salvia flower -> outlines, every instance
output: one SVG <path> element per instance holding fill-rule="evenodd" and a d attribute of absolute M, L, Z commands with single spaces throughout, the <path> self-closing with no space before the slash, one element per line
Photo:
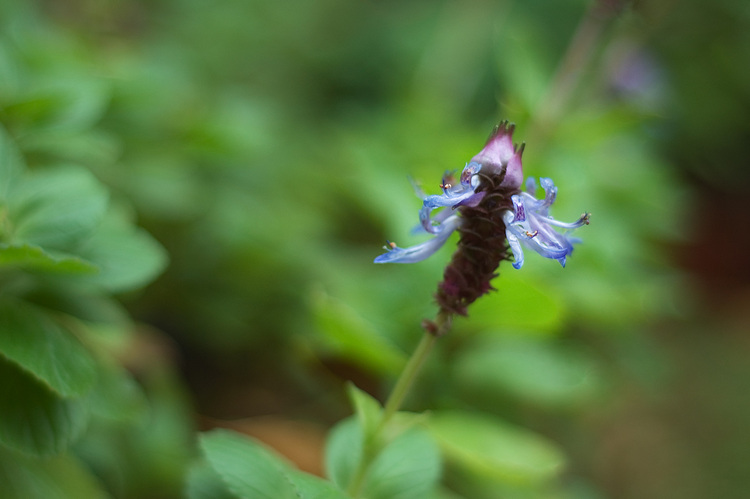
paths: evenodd
<path fill-rule="evenodd" d="M 523 178 L 522 159 L 525 144 L 513 145 L 512 136 L 515 126 L 505 121 L 496 126 L 483 149 L 467 163 L 457 180 L 450 172 L 445 174 L 440 185 L 442 193 L 437 195 L 427 195 L 415 184 L 415 190 L 423 203 L 419 213 L 420 224 L 417 231 L 433 235 L 430 240 L 412 247 L 402 248 L 391 242 L 387 242 L 386 252 L 375 259 L 375 263 L 413 263 L 423 260 L 437 251 L 455 230 L 460 234 L 458 247 L 444 273 L 444 280 L 439 284 L 436 296 L 441 316 L 465 315 L 468 305 L 493 288 L 489 285 L 501 260 L 510 260 L 511 251 L 514 258 L 513 267 L 520 268 L 523 264 L 523 245 L 563 264 L 578 240 L 556 231 L 555 227 L 570 230 L 589 223 L 589 215 L 585 214 L 576 222 L 569 224 L 556 221 L 548 213 L 558 191 L 550 179 L 540 179 L 546 197 L 540 200 L 535 197 L 536 182 L 531 178 L 527 183 L 527 192 L 520 192 Z"/>

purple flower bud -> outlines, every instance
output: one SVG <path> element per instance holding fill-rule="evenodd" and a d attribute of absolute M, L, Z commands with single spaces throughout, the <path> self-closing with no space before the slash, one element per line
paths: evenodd
<path fill-rule="evenodd" d="M 471 159 L 470 165 L 475 164 L 481 165 L 481 170 L 486 174 L 496 175 L 504 173 L 504 178 L 501 183 L 502 187 L 520 188 L 523 180 L 523 172 L 521 159 L 525 145 L 518 147 L 513 146 L 512 136 L 516 126 L 505 121 L 495 127 L 482 150 Z"/>

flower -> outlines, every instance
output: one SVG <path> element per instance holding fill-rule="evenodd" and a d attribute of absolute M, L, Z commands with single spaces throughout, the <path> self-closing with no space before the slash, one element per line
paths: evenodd
<path fill-rule="evenodd" d="M 468 305 L 491 289 L 490 281 L 496 276 L 495 272 L 502 260 L 509 260 L 512 252 L 514 268 L 519 269 L 524 263 L 523 245 L 536 251 L 543 256 L 558 260 L 563 267 L 577 240 L 568 236 L 567 231 L 589 224 L 589 214 L 584 214 L 574 223 L 558 222 L 549 215 L 549 209 L 556 199 L 557 189 L 549 178 L 541 178 L 541 184 L 545 192 L 545 199 L 535 199 L 536 183 L 533 178 L 527 181 L 527 192 L 520 192 L 523 177 L 522 158 L 525 145 L 515 146 L 511 140 L 515 126 L 505 121 L 496 126 L 482 150 L 466 164 L 457 182 L 451 173 L 445 174 L 440 185 L 443 194 L 426 195 L 418 185 L 413 186 L 423 203 L 419 213 L 420 224 L 416 231 L 432 234 L 432 239 L 412 247 L 402 248 L 389 241 L 385 247 L 387 251 L 376 258 L 374 263 L 414 263 L 425 259 L 437 251 L 455 230 L 461 237 L 450 264 L 445 269 L 443 281 L 439 284 L 436 299 L 444 315 L 465 314 Z M 556 232 L 555 227 L 567 229 L 566 233 Z"/>
<path fill-rule="evenodd" d="M 505 121 L 496 126 L 485 146 L 464 168 L 457 184 L 449 171 L 445 174 L 440 185 L 443 193 L 439 195 L 425 195 L 419 186 L 415 185 L 415 193 L 424 202 L 419 214 L 420 223 L 419 232 L 423 231 L 436 236 L 422 244 L 408 248 L 401 248 L 388 240 L 385 248 L 387 252 L 377 257 L 374 263 L 414 263 L 425 259 L 440 249 L 452 232 L 458 228 L 463 221 L 456 212 L 459 207 L 477 207 L 487 194 L 487 189 L 481 189 L 481 179 L 493 176 L 501 178 L 498 187 L 517 189 L 521 184 L 523 174 L 521 160 L 524 146 L 516 148 L 512 142 L 512 136 L 515 126 Z M 433 210 L 449 207 L 436 215 L 432 216 Z"/>
<path fill-rule="evenodd" d="M 577 238 L 572 238 L 566 233 L 560 233 L 554 230 L 555 226 L 570 230 L 589 224 L 590 214 L 585 212 L 577 221 L 570 223 L 559 222 L 549 215 L 549 209 L 556 199 L 557 189 L 552 180 L 548 178 L 540 178 L 540 183 L 545 192 L 545 198 L 541 200 L 535 198 L 536 186 L 535 178 L 529 177 L 526 184 L 526 191 L 511 197 L 515 209 L 503 212 L 503 219 L 506 225 L 506 236 L 514 256 L 513 268 L 521 269 L 524 262 L 524 257 L 521 244 L 525 245 L 545 257 L 558 260 L 564 268 L 567 256 L 573 252 L 573 244 L 581 241 Z"/>

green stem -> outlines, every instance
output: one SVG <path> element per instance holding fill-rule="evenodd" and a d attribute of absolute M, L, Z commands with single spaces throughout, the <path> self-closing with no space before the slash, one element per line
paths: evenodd
<path fill-rule="evenodd" d="M 374 432 L 363 443 L 362 456 L 348 488 L 348 492 L 351 497 L 356 498 L 361 494 L 367 472 L 372 463 L 379 453 L 382 440 L 380 435 L 401 406 L 416 378 L 428 355 L 439 336 L 445 333 L 450 324 L 450 317 L 439 316 L 437 322 L 439 334 L 426 332 L 401 373 L 390 395 L 387 400 L 379 423 Z"/>
<path fill-rule="evenodd" d="M 545 95 L 537 107 L 529 136 L 529 141 L 535 140 L 540 141 L 536 137 L 543 138 L 551 127 L 557 123 L 568 105 L 585 69 L 590 62 L 607 24 L 613 19 L 617 11 L 609 8 L 603 2 L 595 1 L 589 8 L 580 22 L 571 40 Z"/>
<path fill-rule="evenodd" d="M 437 339 L 435 335 L 429 333 L 425 333 L 422 338 L 416 349 L 410 358 L 395 385 L 386 403 L 381 421 L 378 427 L 379 430 L 386 426 L 392 417 L 399 409 L 432 347 Z"/>

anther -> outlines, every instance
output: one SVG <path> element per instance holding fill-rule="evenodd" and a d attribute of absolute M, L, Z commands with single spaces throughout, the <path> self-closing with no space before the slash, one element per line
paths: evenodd
<path fill-rule="evenodd" d="M 525 232 L 525 233 L 527 237 L 532 238 L 538 235 L 538 231 L 536 230 L 532 232 L 528 231 Z"/>
<path fill-rule="evenodd" d="M 386 239 L 386 244 L 383 248 L 390 251 L 397 248 L 397 244 L 394 242 L 390 241 Z"/>

